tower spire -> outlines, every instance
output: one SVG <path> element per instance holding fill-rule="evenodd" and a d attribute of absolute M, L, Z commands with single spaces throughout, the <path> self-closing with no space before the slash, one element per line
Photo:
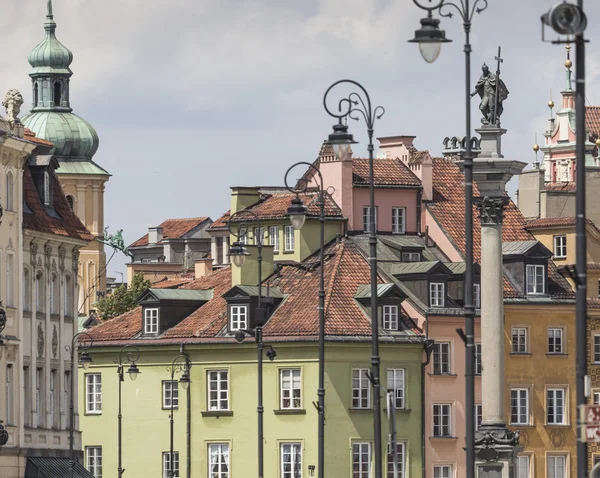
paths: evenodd
<path fill-rule="evenodd" d="M 49 19 L 53 19 L 52 2 L 52 0 L 48 0 L 47 3 L 47 18 Z"/>
<path fill-rule="evenodd" d="M 572 89 L 572 70 L 571 72 L 572 62 L 570 56 L 571 45 L 568 42 L 566 45 L 567 58 L 565 62 L 565 66 L 567 70 L 567 87 L 566 91 L 571 91 Z"/>

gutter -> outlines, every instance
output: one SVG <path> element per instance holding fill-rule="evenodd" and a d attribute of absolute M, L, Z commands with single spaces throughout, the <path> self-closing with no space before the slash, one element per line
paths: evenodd
<path fill-rule="evenodd" d="M 426 477 L 426 426 L 425 422 L 426 418 L 425 401 L 425 369 L 430 363 L 433 350 L 434 341 L 429 339 L 428 329 L 429 327 L 428 313 L 426 319 L 426 341 L 424 344 L 424 350 L 426 354 L 426 360 L 422 363 L 421 376 L 421 417 L 422 441 L 421 445 L 422 449 L 422 477 Z"/>

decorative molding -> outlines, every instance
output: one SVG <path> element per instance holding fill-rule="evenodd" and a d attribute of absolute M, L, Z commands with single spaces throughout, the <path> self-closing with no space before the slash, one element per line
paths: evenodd
<path fill-rule="evenodd" d="M 57 358 L 58 347 L 59 343 L 58 342 L 58 337 L 57 328 L 55 324 L 53 328 L 52 341 L 52 354 L 53 358 Z"/>
<path fill-rule="evenodd" d="M 61 272 L 64 272 L 65 266 L 66 249 L 63 246 L 59 246 L 58 250 L 59 260 L 59 268 Z"/>
<path fill-rule="evenodd" d="M 482 460 L 486 462 L 494 462 L 507 453 L 512 451 L 519 443 L 519 431 L 512 431 L 506 428 L 494 427 L 487 427 L 483 426 L 476 432 L 475 441 L 475 445 L 477 456 Z"/>
<path fill-rule="evenodd" d="M 31 265 L 36 266 L 37 262 L 38 244 L 32 241 L 30 244 L 30 259 Z"/>
<path fill-rule="evenodd" d="M 80 253 L 78 249 L 76 248 L 74 248 L 72 254 L 72 261 L 73 261 L 72 265 L 73 271 L 77 272 L 79 269 L 79 259 Z"/>
<path fill-rule="evenodd" d="M 560 448 L 564 445 L 565 441 L 565 437 L 563 432 L 561 431 L 556 430 L 550 433 L 550 440 L 554 448 Z"/>
<path fill-rule="evenodd" d="M 480 198 L 476 198 L 474 202 L 479 212 L 481 225 L 501 225 L 503 220 L 503 209 L 508 203 L 508 198 L 504 197 L 486 197 Z"/>
<path fill-rule="evenodd" d="M 13 247 L 12 238 L 9 237 L 8 245 L 7 246 L 7 250 L 13 250 Z"/>
<path fill-rule="evenodd" d="M 44 353 L 44 347 L 45 343 L 44 336 L 44 331 L 41 323 L 38 323 L 37 338 L 37 350 L 38 358 L 39 358 L 43 357 Z"/>
<path fill-rule="evenodd" d="M 45 263 L 45 267 L 46 269 L 50 269 L 50 260 L 52 252 L 52 248 L 49 243 L 48 241 L 44 246 Z"/>
<path fill-rule="evenodd" d="M 57 270 L 56 260 L 54 259 L 52 259 L 51 262 L 51 270 L 56 272 Z"/>

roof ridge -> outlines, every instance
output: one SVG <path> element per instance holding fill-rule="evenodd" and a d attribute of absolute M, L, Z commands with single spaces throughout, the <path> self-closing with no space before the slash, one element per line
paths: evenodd
<path fill-rule="evenodd" d="M 164 222 L 173 221 L 183 221 L 200 220 L 204 220 L 210 217 L 208 216 L 196 216 L 198 217 L 180 218 L 169 218 L 163 221 L 164 224 Z"/>

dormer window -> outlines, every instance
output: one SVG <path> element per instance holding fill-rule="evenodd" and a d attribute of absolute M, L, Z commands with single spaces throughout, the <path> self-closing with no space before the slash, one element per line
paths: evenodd
<path fill-rule="evenodd" d="M 230 331 L 237 331 L 241 329 L 248 329 L 248 305 L 231 305 L 230 308 Z"/>
<path fill-rule="evenodd" d="M 154 335 L 158 334 L 158 324 L 159 308 L 144 308 L 144 333 L 148 335 Z"/>
<path fill-rule="evenodd" d="M 384 305 L 382 311 L 383 329 L 389 331 L 398 331 L 398 305 Z"/>
<path fill-rule="evenodd" d="M 528 295 L 539 295 L 545 293 L 545 269 L 544 265 L 535 265 L 528 264 L 526 267 L 526 288 Z"/>
<path fill-rule="evenodd" d="M 445 283 L 435 283 L 431 282 L 430 285 L 430 307 L 444 307 L 445 303 Z"/>
<path fill-rule="evenodd" d="M 43 200 L 45 206 L 50 206 L 52 205 L 51 198 L 52 197 L 51 192 L 52 192 L 50 172 L 46 171 L 44 173 L 44 196 Z"/>
<path fill-rule="evenodd" d="M 421 260 L 421 256 L 420 252 L 402 252 L 401 258 L 403 263 L 404 262 L 420 262 Z"/>

